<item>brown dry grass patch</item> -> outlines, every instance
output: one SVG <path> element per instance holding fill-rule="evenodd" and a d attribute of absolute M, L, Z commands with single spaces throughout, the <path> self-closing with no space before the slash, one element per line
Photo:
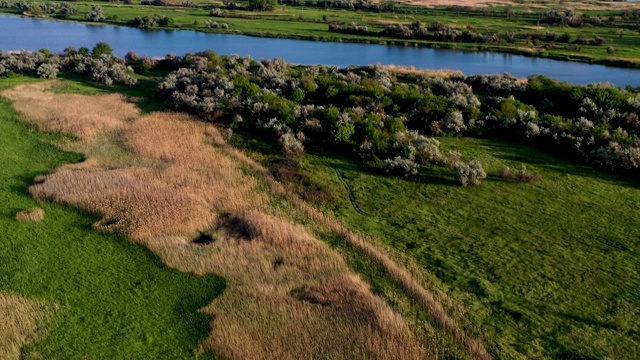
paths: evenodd
<path fill-rule="evenodd" d="M 444 69 L 438 70 L 420 69 L 413 66 L 387 65 L 386 68 L 391 71 L 398 74 L 405 74 L 418 75 L 430 77 L 441 77 L 446 79 L 455 76 L 464 76 L 464 72 L 457 70 L 450 70 Z"/>
<path fill-rule="evenodd" d="M 36 207 L 27 210 L 21 211 L 16 214 L 16 220 L 20 222 L 35 222 L 44 220 L 45 214 L 44 210 L 40 208 Z"/>
<path fill-rule="evenodd" d="M 467 7 L 509 6 L 521 6 L 525 5 L 530 8 L 560 8 L 564 9 L 585 10 L 637 9 L 639 7 L 637 3 L 621 1 L 591 1 L 587 2 L 581 1 L 530 1 L 525 3 L 508 0 L 401 0 L 402 3 L 427 7 L 452 7 L 456 6 Z"/>
<path fill-rule="evenodd" d="M 442 0 L 407 0 L 401 2 L 408 4 L 428 7 L 445 6 L 452 6 L 475 7 L 481 7 L 494 6 L 514 4 L 514 2 L 507 0 Z"/>
<path fill-rule="evenodd" d="M 343 359 L 361 358 L 378 359 L 417 359 L 427 357 L 426 348 L 417 341 L 404 319 L 379 297 L 372 294 L 369 286 L 350 270 L 340 255 L 316 237 L 310 229 L 293 221 L 289 210 L 273 205 L 277 200 L 261 179 L 248 174 L 247 169 L 257 165 L 228 145 L 215 127 L 182 114 L 156 112 L 131 121 L 132 112 L 124 111 L 108 120 L 90 119 L 99 129 L 76 127 L 73 115 L 80 111 L 76 96 L 48 94 L 45 87 L 24 86 L 10 93 L 18 109 L 25 109 L 27 100 L 32 107 L 42 95 L 46 103 L 58 103 L 58 111 L 49 116 L 44 111 L 29 120 L 47 131 L 66 131 L 79 137 L 77 142 L 66 146 L 84 149 L 88 159 L 83 163 L 61 167 L 51 174 L 40 177 L 30 191 L 36 199 L 53 199 L 103 216 L 96 228 L 119 231 L 147 246 L 161 257 L 167 265 L 182 271 L 219 274 L 227 280 L 227 290 L 203 311 L 215 315 L 211 334 L 200 346 L 230 359 L 289 359 L 312 358 Z M 204 246 L 192 244 L 191 240 L 203 232 L 209 233 L 213 241 Z M 128 108 L 123 99 L 105 98 L 113 107 Z M 100 149 L 105 146 L 119 151 L 106 153 Z M 110 158 L 119 154 L 126 157 L 126 161 Z M 102 101 L 95 97 L 91 104 Z"/>
<path fill-rule="evenodd" d="M 59 132 L 76 136 L 85 140 L 93 140 L 100 132 L 118 129 L 127 119 L 135 117 L 139 111 L 134 104 L 125 102 L 122 95 L 114 94 L 98 96 L 90 96 L 73 94 L 65 95 L 65 102 L 60 102 L 60 96 L 53 93 L 44 91 L 52 86 L 51 82 L 23 85 L 4 91 L 3 95 L 14 102 L 14 107 L 25 116 L 26 120 L 42 130 Z"/>
<path fill-rule="evenodd" d="M 35 339 L 38 328 L 38 324 L 45 319 L 51 308 L 43 303 L 27 299 L 16 295 L 0 292 L 0 359 L 8 360 L 11 359 L 19 359 L 22 347 Z"/>

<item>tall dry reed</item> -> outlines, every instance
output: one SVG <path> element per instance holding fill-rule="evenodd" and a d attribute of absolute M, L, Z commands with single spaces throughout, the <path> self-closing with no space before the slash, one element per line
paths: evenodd
<path fill-rule="evenodd" d="M 0 292 L 0 359 L 6 360 L 19 359 L 22 347 L 35 339 L 37 332 L 39 323 L 46 318 L 47 314 L 52 310 L 52 306 L 47 306 L 45 303 L 31 300 L 16 295 Z"/>
<path fill-rule="evenodd" d="M 100 101 L 95 101 L 83 95 L 69 94 L 64 96 L 65 101 L 60 102 L 60 95 L 43 90 L 51 88 L 51 83 L 35 83 L 25 87 L 21 86 L 3 91 L 3 96 L 12 100 L 15 108 L 24 115 L 26 120 L 42 130 L 59 132 L 76 136 L 88 140 L 95 138 L 100 132 L 118 129 L 128 119 L 135 117 L 139 111 L 135 105 L 124 101 L 123 95 L 113 94 L 100 96 Z"/>
<path fill-rule="evenodd" d="M 167 265 L 182 271 L 219 274 L 228 281 L 226 291 L 201 311 L 215 315 L 210 336 L 200 344 L 202 350 L 211 349 L 227 359 L 289 359 L 312 358 L 341 359 L 420 359 L 426 357 L 425 345 L 417 342 L 404 319 L 383 300 L 372 293 L 368 285 L 349 269 L 340 255 L 315 237 L 310 229 L 296 223 L 277 205 L 278 201 L 260 179 L 248 174 L 246 169 L 254 164 L 229 147 L 215 127 L 195 120 L 184 114 L 155 113 L 132 120 L 128 112 L 109 122 L 118 126 L 104 126 L 94 131 L 54 121 L 46 116 L 30 119 L 45 130 L 69 131 L 80 139 L 69 147 L 83 148 L 88 158 L 86 162 L 61 167 L 51 174 L 39 178 L 30 191 L 37 198 L 50 199 L 90 211 L 103 216 L 96 228 L 119 231 L 147 246 L 161 257 Z M 24 108 L 23 99 L 29 99 L 30 106 L 37 107 L 40 96 L 60 105 L 60 112 L 53 112 L 57 118 L 75 121 L 64 109 L 73 114 L 82 103 L 100 103 L 103 97 L 87 97 L 76 103 L 79 96 L 57 95 L 46 93 L 42 87 L 27 85 L 10 93 L 18 108 Z M 211 242 L 205 245 L 190 242 L 201 233 L 209 234 Z M 113 156 L 125 156 L 126 160 L 114 159 Z"/>

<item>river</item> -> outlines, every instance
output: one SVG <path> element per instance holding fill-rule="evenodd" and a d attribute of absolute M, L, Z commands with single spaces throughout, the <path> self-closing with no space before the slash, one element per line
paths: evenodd
<path fill-rule="evenodd" d="M 597 82 L 609 82 L 621 87 L 628 85 L 640 86 L 640 70 L 611 67 L 506 54 L 381 45 L 327 42 L 252 37 L 239 35 L 213 34 L 194 31 L 146 30 L 118 26 L 96 25 L 5 15 L 0 15 L 0 51 L 46 49 L 59 52 L 68 46 L 92 48 L 99 41 L 109 42 L 116 54 L 123 56 L 130 50 L 152 57 L 163 56 L 169 53 L 181 54 L 211 49 L 222 55 L 238 54 L 242 56 L 249 55 L 256 59 L 281 57 L 290 62 L 298 64 L 319 64 L 340 66 L 376 64 L 411 66 L 424 69 L 449 69 L 462 71 L 466 74 L 484 74 L 509 73 L 518 77 L 526 77 L 532 74 L 539 74 L 575 84 L 587 84 Z"/>

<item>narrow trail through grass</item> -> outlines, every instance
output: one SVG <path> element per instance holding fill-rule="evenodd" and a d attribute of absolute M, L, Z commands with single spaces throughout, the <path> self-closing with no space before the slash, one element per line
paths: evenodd
<path fill-rule="evenodd" d="M 82 160 L 82 155 L 62 151 L 51 143 L 60 140 L 60 136 L 40 133 L 18 120 L 19 116 L 6 99 L 0 100 L 0 291 L 55 305 L 56 309 L 39 333 L 37 341 L 22 350 L 21 358 L 70 359 L 147 359 L 151 358 L 192 359 L 196 356 L 197 344 L 208 335 L 211 317 L 197 311 L 221 293 L 225 285 L 221 279 L 211 275 L 197 276 L 167 269 L 151 252 L 116 235 L 97 233 L 92 227 L 95 217 L 62 205 L 37 201 L 29 196 L 28 189 L 36 175 L 48 172 L 57 166 Z M 16 213 L 36 206 L 43 208 L 46 216 L 42 222 L 20 223 L 15 220 Z M 30 80 L 24 78 L 0 80 L 1 90 Z M 211 357 L 204 354 L 200 358 Z"/>

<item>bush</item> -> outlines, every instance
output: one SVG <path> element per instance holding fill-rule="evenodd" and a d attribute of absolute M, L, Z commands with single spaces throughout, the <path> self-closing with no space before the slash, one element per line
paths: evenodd
<path fill-rule="evenodd" d="M 527 183 L 536 181 L 540 179 L 540 175 L 536 175 L 529 173 L 525 165 L 523 163 L 520 170 L 517 174 L 512 173 L 509 167 L 504 167 L 499 171 L 498 176 L 507 179 L 517 182 L 523 182 Z"/>
<path fill-rule="evenodd" d="M 274 10 L 277 6 L 278 4 L 277 0 L 249 0 L 248 4 L 250 10 L 265 11 L 270 11 Z"/>
<path fill-rule="evenodd" d="M 109 43 L 104 42 L 100 42 L 96 44 L 92 50 L 92 54 L 91 52 L 93 58 L 99 58 L 103 56 L 109 56 L 113 54 L 113 50 Z"/>
<path fill-rule="evenodd" d="M 212 8 L 209 13 L 210 16 L 217 17 L 224 17 L 225 15 L 225 14 L 222 9 L 218 8 Z"/>
<path fill-rule="evenodd" d="M 147 28 L 151 29 L 156 28 L 159 26 L 170 26 L 174 24 L 173 18 L 162 15 L 163 16 L 157 15 L 153 15 L 151 16 L 147 16 L 137 17 L 132 20 L 131 23 L 133 25 L 140 28 Z"/>
<path fill-rule="evenodd" d="M 520 171 L 515 175 L 515 180 L 519 182 L 532 182 L 536 181 L 540 179 L 540 176 L 529 173 L 524 163 L 521 167 Z"/>
<path fill-rule="evenodd" d="M 483 168 L 481 163 L 477 160 L 473 160 L 466 164 L 461 162 L 455 163 L 454 168 L 458 175 L 458 179 L 463 186 L 475 186 L 480 184 L 481 180 L 485 179 L 487 175 Z"/>
<path fill-rule="evenodd" d="M 102 9 L 101 7 L 97 5 L 92 5 L 92 10 L 85 15 L 85 20 L 96 22 L 104 21 L 106 19 Z"/>
<path fill-rule="evenodd" d="M 386 159 L 382 165 L 382 170 L 390 175 L 399 176 L 414 176 L 419 173 L 418 169 L 418 165 L 413 161 L 408 159 L 404 159 L 399 156 L 392 159 Z"/>
<path fill-rule="evenodd" d="M 37 74 L 41 77 L 47 79 L 55 79 L 59 70 L 57 65 L 56 65 L 49 63 L 44 63 L 39 66 L 37 70 Z"/>
<path fill-rule="evenodd" d="M 168 6 L 169 4 L 167 0 L 142 0 L 141 3 L 141 5 L 160 6 Z"/>
<path fill-rule="evenodd" d="M 286 158 L 293 161 L 297 163 L 301 160 L 304 155 L 304 147 L 302 143 L 304 140 L 304 134 L 299 132 L 297 136 L 290 132 L 291 131 L 284 133 L 280 136 L 278 141 L 281 146 L 282 151 Z"/>

